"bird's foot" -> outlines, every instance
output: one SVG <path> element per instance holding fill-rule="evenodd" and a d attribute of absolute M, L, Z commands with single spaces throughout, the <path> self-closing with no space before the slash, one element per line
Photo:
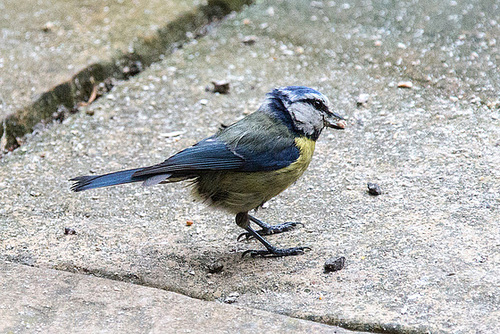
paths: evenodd
<path fill-rule="evenodd" d="M 245 255 L 249 255 L 253 258 L 258 257 L 278 257 L 298 255 L 304 254 L 305 250 L 311 250 L 311 247 L 296 247 L 284 249 L 279 249 L 274 247 L 267 250 L 248 250 L 242 253 L 242 257 L 245 257 Z"/>
<path fill-rule="evenodd" d="M 303 225 L 302 223 L 298 222 L 286 222 L 281 224 L 275 225 L 268 225 L 257 231 L 256 231 L 259 235 L 263 236 L 264 235 L 268 235 L 280 233 L 288 231 L 292 229 L 296 226 L 299 225 Z M 245 240 L 249 240 L 253 238 L 252 234 L 248 232 L 243 232 L 245 233 L 242 233 L 238 236 L 237 241 L 239 241 L 244 238 Z"/>

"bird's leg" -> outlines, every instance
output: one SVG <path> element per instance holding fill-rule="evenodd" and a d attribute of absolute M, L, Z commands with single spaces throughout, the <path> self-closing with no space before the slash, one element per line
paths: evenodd
<path fill-rule="evenodd" d="M 268 235 L 280 233 L 288 231 L 298 225 L 304 225 L 299 222 L 286 222 L 281 224 L 273 225 L 268 224 L 252 216 L 247 214 L 250 221 L 255 223 L 262 228 L 256 232 L 261 235 Z M 238 241 L 243 237 L 248 240 L 254 237 L 250 232 L 246 232 L 239 235 L 237 239 Z"/>
<path fill-rule="evenodd" d="M 238 213 L 236 217 L 236 221 L 237 225 L 245 229 L 249 234 L 260 242 L 265 246 L 267 250 L 248 250 L 243 253 L 242 256 L 243 257 L 248 254 L 253 257 L 261 256 L 262 257 L 277 257 L 303 254 L 307 250 L 311 249 L 308 247 L 296 247 L 284 249 L 280 249 L 273 246 L 266 240 L 256 231 L 250 227 L 250 220 L 255 219 L 246 212 L 242 213 Z"/>

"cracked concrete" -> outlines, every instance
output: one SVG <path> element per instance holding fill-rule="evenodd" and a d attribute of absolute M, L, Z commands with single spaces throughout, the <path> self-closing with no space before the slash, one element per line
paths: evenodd
<path fill-rule="evenodd" d="M 131 80 L 118 83 L 107 96 L 86 108 L 92 112 L 79 114 L 27 138 L 27 144 L 0 160 L 0 257 L 13 262 L 99 276 L 176 292 L 200 299 L 222 301 L 232 298 L 239 305 L 357 330 L 405 333 L 492 333 L 500 330 L 500 227 L 500 172 L 500 133 L 498 55 L 498 6 L 488 1 L 442 3 L 431 1 L 383 4 L 360 1 L 346 3 L 326 2 L 260 2 L 231 17 L 205 37 L 194 41 Z M 235 242 L 239 231 L 231 217 L 193 202 L 185 185 L 177 184 L 148 188 L 132 185 L 73 194 L 68 190 L 70 177 L 153 164 L 215 132 L 221 123 L 228 124 L 255 110 L 266 92 L 275 86 L 297 84 L 315 87 L 330 98 L 334 110 L 350 119 L 345 131 L 325 132 L 318 142 L 316 154 L 308 171 L 298 182 L 256 214 L 267 222 L 302 221 L 306 226 L 269 239 L 279 246 L 308 245 L 313 249 L 303 256 L 280 259 L 241 259 L 242 251 L 259 246 L 253 242 Z M 230 95 L 216 95 L 204 89 L 212 80 L 228 80 L 232 86 Z M 328 258 L 346 256 L 346 268 L 334 273 L 323 273 L 323 264 Z M 374 197 L 367 193 L 367 182 L 380 184 L 382 195 Z M 210 273 L 208 268 L 214 261 L 223 264 L 221 273 Z M 64 227 L 74 228 L 76 235 L 64 235 Z"/>

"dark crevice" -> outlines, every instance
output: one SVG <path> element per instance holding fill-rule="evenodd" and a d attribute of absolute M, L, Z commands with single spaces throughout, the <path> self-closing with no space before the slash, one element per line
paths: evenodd
<path fill-rule="evenodd" d="M 432 332 L 427 328 L 413 328 L 396 323 L 387 324 L 362 322 L 351 321 L 347 322 L 341 319 L 336 319 L 331 316 L 302 315 L 295 317 L 316 322 L 339 327 L 349 330 L 369 333 L 392 334 L 426 334 Z"/>
<path fill-rule="evenodd" d="M 173 52 L 191 38 L 196 38 L 206 35 L 211 27 L 233 11 L 239 11 L 246 5 L 252 4 L 253 0 L 209 0 L 207 5 L 198 6 L 191 11 L 182 14 L 176 19 L 158 30 L 154 37 L 143 39 L 135 43 L 133 52 L 122 54 L 109 61 L 103 61 L 89 66 L 82 70 L 67 81 L 56 86 L 43 94 L 32 104 L 19 110 L 3 119 L 0 128 L 0 152 L 11 151 L 22 145 L 22 136 L 32 132 L 37 124 L 63 120 L 70 113 L 77 112 L 81 106 L 98 98 L 111 89 L 113 80 L 126 80 L 138 74 L 155 62 L 161 60 L 164 56 Z"/>

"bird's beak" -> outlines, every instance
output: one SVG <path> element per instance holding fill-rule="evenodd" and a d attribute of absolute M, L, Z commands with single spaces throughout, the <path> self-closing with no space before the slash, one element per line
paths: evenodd
<path fill-rule="evenodd" d="M 325 126 L 337 129 L 343 129 L 347 126 L 346 121 L 343 117 L 332 112 L 328 111 L 325 116 L 324 119 Z"/>

